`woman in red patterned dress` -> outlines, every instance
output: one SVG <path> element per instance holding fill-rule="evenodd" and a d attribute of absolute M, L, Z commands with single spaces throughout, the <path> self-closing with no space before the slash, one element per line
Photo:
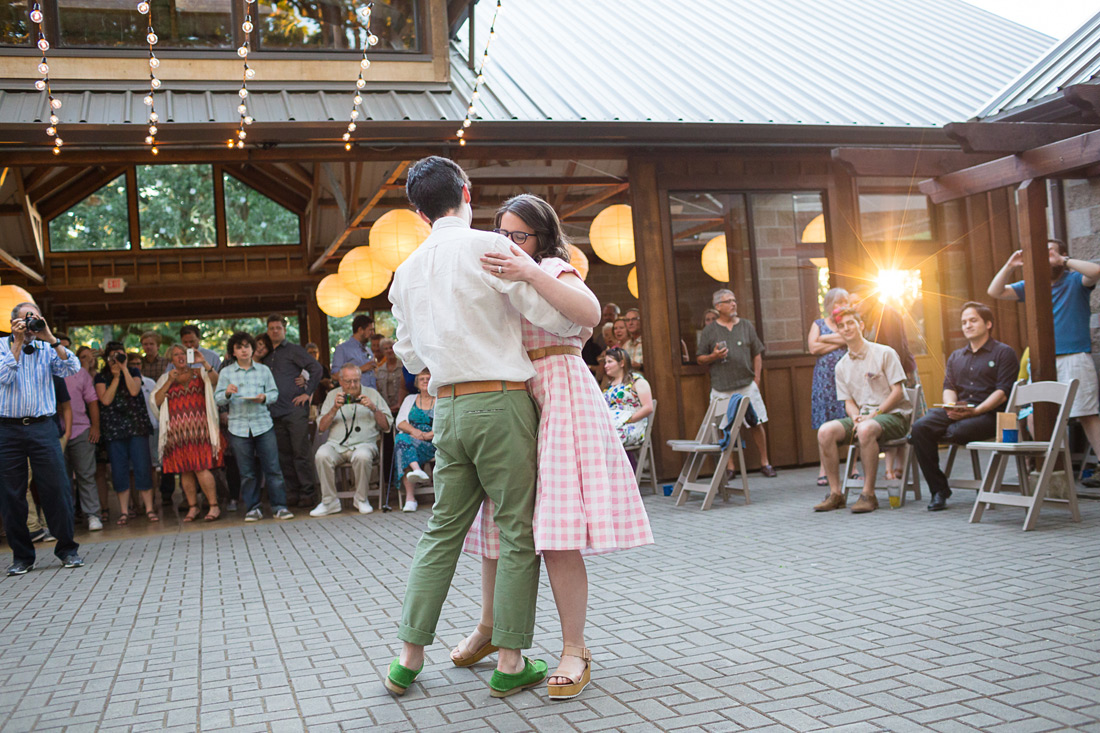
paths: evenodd
<path fill-rule="evenodd" d="M 159 412 L 160 430 L 158 446 L 164 473 L 178 473 L 190 509 L 182 521 L 191 522 L 198 518 L 199 510 L 196 491 L 196 483 L 201 487 L 210 507 L 204 521 L 216 521 L 221 514 L 216 495 L 215 481 L 211 469 L 223 466 L 224 446 L 220 438 L 218 411 L 213 396 L 213 388 L 208 379 L 206 368 L 193 369 L 189 367 L 185 348 L 174 344 L 167 353 L 173 367 L 165 372 L 158 381 L 151 399 Z M 205 360 L 196 349 L 195 359 L 205 367 Z"/>
<path fill-rule="evenodd" d="M 588 334 L 572 338 L 559 337 L 523 321 L 523 341 L 537 373 L 527 386 L 540 410 L 536 499 L 533 521 L 536 550 L 543 555 L 561 622 L 564 649 L 557 671 L 547 680 L 550 699 L 566 699 L 578 696 L 590 680 L 590 655 L 583 642 L 589 589 L 583 554 L 597 554 L 653 543 L 652 533 L 633 473 L 600 390 L 580 353 Z M 583 313 L 590 306 L 598 312 L 598 302 L 571 265 L 558 217 L 547 201 L 526 193 L 507 200 L 497 212 L 494 229 L 514 242 L 512 256 L 490 253 L 481 259 L 488 275 L 528 282 L 565 315 L 579 322 L 582 318 L 571 315 L 570 306 Z M 482 556 L 482 622 L 450 655 L 457 666 L 469 666 L 495 650 L 491 641 L 493 595 L 500 536 L 492 520 L 492 503 L 487 501 L 468 533 L 464 550 Z"/>

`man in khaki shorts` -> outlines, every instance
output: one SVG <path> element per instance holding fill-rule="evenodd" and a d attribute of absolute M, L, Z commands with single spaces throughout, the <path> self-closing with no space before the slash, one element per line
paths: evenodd
<path fill-rule="evenodd" d="M 838 398 L 844 401 L 848 417 L 824 423 L 818 430 L 819 456 L 829 482 L 830 495 L 813 509 L 820 512 L 843 508 L 845 504 L 839 473 L 839 447 L 858 439 L 864 475 L 864 485 L 859 499 L 851 509 L 852 513 L 868 513 L 878 508 L 875 487 L 880 443 L 904 438 L 908 430 L 908 420 L 913 408 L 904 389 L 906 375 L 896 352 L 888 346 L 867 341 L 862 335 L 863 321 L 856 311 L 848 308 L 834 314 L 838 332 L 845 341 L 848 350 L 835 367 Z"/>

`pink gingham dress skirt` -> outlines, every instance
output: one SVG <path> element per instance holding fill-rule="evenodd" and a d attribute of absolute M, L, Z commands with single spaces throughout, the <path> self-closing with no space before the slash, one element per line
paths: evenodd
<path fill-rule="evenodd" d="M 597 554 L 654 543 L 648 519 L 631 466 L 616 433 L 611 414 L 598 385 L 581 356 L 555 355 L 533 361 L 537 376 L 528 382 L 528 389 L 540 410 L 537 455 L 536 501 L 533 520 L 535 544 L 537 552 L 575 550 Z M 499 531 L 492 519 L 492 501 L 486 500 L 466 537 L 463 548 L 466 552 L 494 559 L 499 558 Z M 582 347 L 581 338 L 562 338 L 523 321 L 523 340 L 526 350 L 558 345 Z M 558 258 L 546 258 L 539 265 L 554 277 L 576 270 Z"/>

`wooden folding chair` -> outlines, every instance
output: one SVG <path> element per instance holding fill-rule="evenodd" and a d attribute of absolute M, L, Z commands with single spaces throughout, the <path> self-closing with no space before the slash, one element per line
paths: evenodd
<path fill-rule="evenodd" d="M 655 462 L 652 444 L 652 436 L 657 408 L 657 400 L 653 399 L 653 412 L 649 415 L 643 442 L 638 446 L 627 448 L 627 453 L 637 453 L 636 460 L 635 475 L 640 492 L 643 480 L 651 486 L 654 494 L 658 494 L 658 486 L 655 471 Z"/>
<path fill-rule="evenodd" d="M 1017 412 L 1017 406 L 1038 403 L 1053 403 L 1059 406 L 1058 415 L 1049 440 L 1002 443 L 991 441 L 974 442 L 967 444 L 967 449 L 989 451 L 992 455 L 970 518 L 971 523 L 979 522 L 987 506 L 1014 506 L 1027 508 L 1023 531 L 1034 529 L 1040 509 L 1045 503 L 1068 504 L 1073 521 L 1081 522 L 1068 446 L 1066 425 L 1078 387 L 1078 380 L 1072 379 L 1068 384 L 1050 381 L 1021 385 L 1016 388 L 1006 408 L 1006 412 Z M 1064 458 L 1068 479 L 1067 499 L 1047 498 L 1052 473 L 1060 455 Z M 1032 487 L 1026 464 L 1026 457 L 1043 458 L 1037 482 Z M 1013 485 L 1003 483 L 1004 474 L 1009 458 L 1015 459 L 1020 483 Z M 1019 488 L 1020 495 L 1001 493 L 1003 488 Z"/>
<path fill-rule="evenodd" d="M 922 397 L 922 388 L 920 384 L 913 388 L 905 388 L 907 396 L 913 408 L 910 414 L 905 438 L 886 442 L 880 442 L 879 447 L 880 451 L 895 448 L 900 450 L 900 463 L 903 467 L 901 479 L 880 480 L 876 478 L 875 489 L 898 489 L 900 494 L 900 506 L 905 506 L 907 493 L 912 492 L 914 500 L 921 500 L 920 474 L 915 455 L 909 442 L 909 438 L 913 423 L 922 416 L 924 405 Z M 842 488 L 846 502 L 851 488 L 862 489 L 863 479 L 852 478 L 853 461 L 860 457 L 858 442 L 853 431 L 853 438 L 847 453 Z"/>
<path fill-rule="evenodd" d="M 722 448 L 718 442 L 721 436 L 720 425 L 725 417 L 730 397 L 713 399 L 697 432 L 695 440 L 670 440 L 666 442 L 674 452 L 688 453 L 672 494 L 677 506 L 684 505 L 690 492 L 704 493 L 702 511 L 710 508 L 717 493 L 722 490 L 724 499 L 728 499 L 728 493 L 738 493 L 744 497 L 746 505 L 750 503 L 750 498 L 743 449 L 741 445 L 741 432 L 750 401 L 747 397 L 741 399 L 733 421 L 729 428 L 730 438 L 726 447 Z M 742 482 L 742 489 L 725 486 L 725 472 L 730 458 L 735 452 L 738 457 L 738 464 Z M 713 456 L 717 462 L 713 475 L 708 478 L 700 478 L 700 473 L 708 456 Z"/>

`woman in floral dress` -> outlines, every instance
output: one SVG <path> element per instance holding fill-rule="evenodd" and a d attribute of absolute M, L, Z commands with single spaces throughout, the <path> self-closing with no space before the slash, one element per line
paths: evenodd
<path fill-rule="evenodd" d="M 826 422 L 847 417 L 843 401 L 837 398 L 835 371 L 836 365 L 847 352 L 844 340 L 836 332 L 836 326 L 832 316 L 833 310 L 848 306 L 849 292 L 840 288 L 832 288 L 826 294 L 823 301 L 824 318 L 815 319 L 808 336 L 808 345 L 810 353 L 818 357 L 813 372 L 811 394 L 811 410 L 812 426 L 815 432 Z M 828 487 L 823 464 L 819 470 L 817 486 Z"/>
<path fill-rule="evenodd" d="M 653 413 L 652 392 L 649 383 L 639 374 L 632 371 L 630 359 L 624 349 L 613 347 L 606 350 L 602 356 L 604 370 L 610 380 L 609 386 L 604 390 L 604 397 L 610 409 L 613 421 L 624 448 L 636 448 L 644 442 L 649 416 Z"/>
<path fill-rule="evenodd" d="M 543 555 L 562 626 L 563 652 L 557 671 L 547 680 L 550 699 L 575 698 L 590 681 L 590 655 L 583 642 L 588 595 L 587 577 L 583 554 L 603 553 L 653 543 L 651 529 L 631 468 L 599 389 L 580 353 L 588 334 L 563 339 L 524 321 L 522 339 L 537 373 L 527 386 L 540 410 L 536 499 L 533 522 L 536 550 Z M 511 256 L 491 253 L 481 259 L 488 274 L 506 279 L 527 281 L 566 316 L 581 321 L 574 313 L 599 313 L 599 304 L 569 263 L 560 223 L 550 204 L 535 196 L 524 194 L 508 199 L 496 213 L 495 229 L 518 245 Z M 467 536 L 464 550 L 482 556 L 482 622 L 451 654 L 457 666 L 469 666 L 495 650 L 491 644 L 493 591 L 500 536 L 492 520 L 492 503 L 487 501 Z"/>

